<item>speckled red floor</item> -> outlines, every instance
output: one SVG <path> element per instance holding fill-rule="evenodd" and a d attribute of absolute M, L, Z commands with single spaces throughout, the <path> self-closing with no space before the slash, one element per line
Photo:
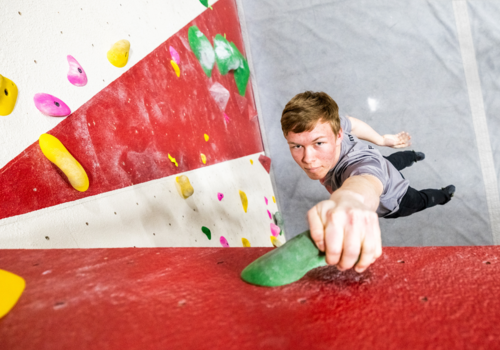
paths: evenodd
<path fill-rule="evenodd" d="M 383 256 L 362 275 L 349 271 L 342 273 L 332 266 L 313 270 L 295 284 L 276 288 L 259 287 L 247 284 L 239 278 L 240 271 L 252 261 L 270 248 L 175 248 L 59 250 L 0 250 L 0 267 L 26 278 L 27 286 L 17 305 L 0 322 L 0 349 L 226 349 L 487 349 L 498 348 L 500 343 L 500 247 L 429 247 L 425 248 L 385 248 Z"/>

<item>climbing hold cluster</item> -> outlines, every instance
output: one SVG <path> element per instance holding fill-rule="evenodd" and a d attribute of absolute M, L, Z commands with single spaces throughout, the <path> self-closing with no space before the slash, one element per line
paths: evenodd
<path fill-rule="evenodd" d="M 273 216 L 274 222 L 280 229 L 280 235 L 282 235 L 284 231 L 284 220 L 281 213 L 278 210 Z"/>
<path fill-rule="evenodd" d="M 232 70 L 234 71 L 234 79 L 240 95 L 243 96 L 245 95 L 250 73 L 248 62 L 241 53 L 233 42 L 228 42 L 226 38 L 219 34 L 214 37 L 214 48 L 208 39 L 196 26 L 191 26 L 188 31 L 188 36 L 190 47 L 198 60 L 202 68 L 208 77 L 211 77 L 213 67 L 216 61 L 221 74 L 225 75 Z"/>

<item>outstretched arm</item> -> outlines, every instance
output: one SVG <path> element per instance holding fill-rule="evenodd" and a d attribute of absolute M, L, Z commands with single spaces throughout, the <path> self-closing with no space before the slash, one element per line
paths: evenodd
<path fill-rule="evenodd" d="M 373 143 L 379 146 L 384 146 L 396 148 L 402 148 L 407 147 L 411 145 L 411 136 L 406 132 L 401 132 L 395 135 L 387 134 L 382 136 L 379 134 L 372 128 L 369 125 L 362 121 L 353 117 L 347 116 L 351 122 L 352 126 L 351 133 L 360 139 Z"/>
<path fill-rule="evenodd" d="M 319 250 L 326 253 L 326 262 L 331 265 L 336 265 L 341 270 L 351 269 L 354 265 L 357 272 L 362 272 L 382 254 L 381 235 L 378 218 L 376 212 L 383 189 L 383 185 L 379 179 L 371 175 L 356 175 L 347 179 L 341 187 L 331 195 L 330 199 L 319 203 L 308 212 L 308 218 L 311 236 Z"/>

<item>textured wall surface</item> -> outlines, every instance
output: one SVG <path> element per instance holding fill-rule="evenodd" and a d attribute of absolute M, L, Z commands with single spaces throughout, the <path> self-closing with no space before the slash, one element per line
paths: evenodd
<path fill-rule="evenodd" d="M 11 8 L 4 25 L 21 27 L 28 31 L 38 27 L 37 37 L 20 37 L 5 39 L 3 54 L 11 49 L 11 55 L 2 57 L 8 64 L 0 72 L 18 84 L 20 93 L 14 113 L 0 119 L 3 123 L 1 132 L 10 135 L 2 139 L 2 168 L 0 172 L 0 247 L 9 248 L 160 246 L 213 246 L 201 231 L 202 226 L 225 228 L 225 236 L 232 245 L 242 245 L 241 238 L 246 237 L 254 245 L 271 246 L 270 213 L 276 212 L 269 175 L 257 160 L 263 148 L 251 85 L 243 98 L 238 93 L 232 72 L 222 76 L 215 67 L 210 79 L 205 75 L 188 42 L 188 28 L 195 24 L 212 41 L 216 34 L 223 34 L 245 54 L 236 7 L 233 0 L 223 0 L 207 9 L 198 1 L 143 4 L 140 9 L 116 1 L 101 7 L 96 2 L 77 8 L 75 3 L 64 3 L 55 13 L 53 6 L 26 7 L 14 12 Z M 57 137 L 83 166 L 90 178 L 90 190 L 82 193 L 75 191 L 41 152 L 37 140 L 40 133 L 49 133 Z M 45 117 L 35 108 L 32 98 L 35 92 L 50 92 L 68 103 L 74 112 L 67 118 Z M 130 40 L 132 49 L 127 67 L 121 69 L 113 66 L 106 60 L 106 52 L 113 43 L 122 38 Z M 86 87 L 75 87 L 66 80 L 66 53 L 76 57 L 90 78 Z M 175 176 L 188 173 L 196 193 L 186 201 L 176 191 Z M 215 84 L 225 90 L 229 99 L 222 108 L 210 93 Z M 169 46 L 180 54 L 180 78 L 172 67 Z M 240 189 L 249 197 L 249 216 L 244 212 L 239 197 Z M 104 34 L 91 37 L 97 20 Z M 28 52 L 18 50 L 18 41 L 31 46 Z M 27 77 L 32 64 L 38 70 L 32 80 Z M 53 17 L 57 20 L 38 26 L 38 21 Z M 81 45 L 67 45 L 66 36 Z M 182 236 L 174 235 L 180 229 L 191 234 Z M 57 50 L 42 49 L 57 42 Z M 15 131 L 18 135 L 15 143 L 9 139 Z M 220 202 L 216 193 L 221 193 L 226 197 Z M 169 160 L 170 155 L 177 160 L 178 166 Z M 217 245 L 220 234 L 213 233 Z M 147 182 L 164 178 L 153 185 Z M 206 157 L 206 165 L 201 158 L 202 152 Z M 86 47 L 83 39 L 92 41 Z M 25 151 L 16 155 L 24 145 Z M 165 24 L 169 20 L 177 25 Z M 35 54 L 36 59 L 26 60 Z"/>
<path fill-rule="evenodd" d="M 0 348 L 8 350 L 51 349 L 376 349 L 496 349 L 500 341 L 500 302 L 497 296 L 500 292 L 500 247 L 487 247 L 385 248 L 382 257 L 364 273 L 340 272 L 334 267 L 324 267 L 311 271 L 296 283 L 276 288 L 259 287 L 247 284 L 238 277 L 246 265 L 266 252 L 270 248 L 145 248 L 70 250 L 0 250 L 0 267 L 26 278 L 26 288 L 18 303 L 0 322 Z"/>

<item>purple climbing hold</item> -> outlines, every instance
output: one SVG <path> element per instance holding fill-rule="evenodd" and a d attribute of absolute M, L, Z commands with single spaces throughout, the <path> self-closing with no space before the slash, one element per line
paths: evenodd
<path fill-rule="evenodd" d="M 220 238 L 220 242 L 223 247 L 230 247 L 228 242 L 225 237 L 221 236 Z"/>
<path fill-rule="evenodd" d="M 221 201 L 224 197 L 225 196 L 221 193 L 218 193 L 217 196 L 219 201 Z"/>
<path fill-rule="evenodd" d="M 272 215 L 270 211 L 268 209 L 267 211 L 268 215 L 271 220 L 272 220 Z"/>
<path fill-rule="evenodd" d="M 180 57 L 177 51 L 171 46 L 169 48 L 170 53 L 172 58 L 176 64 L 180 64 Z"/>
<path fill-rule="evenodd" d="M 268 157 L 264 155 L 260 155 L 258 159 L 259 161 L 266 170 L 269 174 L 270 173 L 271 161 L 272 160 Z"/>
<path fill-rule="evenodd" d="M 49 94 L 41 93 L 37 93 L 34 97 L 34 102 L 37 109 L 41 111 L 44 115 L 56 117 L 64 117 L 70 115 L 71 111 L 69 107 L 61 100 L 56 97 Z"/>
<path fill-rule="evenodd" d="M 71 84 L 81 87 L 86 85 L 88 80 L 85 72 L 82 67 L 75 58 L 68 54 L 67 58 L 69 66 L 69 70 L 67 76 L 68 79 Z"/>
<path fill-rule="evenodd" d="M 268 201 L 267 197 L 264 197 L 266 205 L 268 205 Z"/>

